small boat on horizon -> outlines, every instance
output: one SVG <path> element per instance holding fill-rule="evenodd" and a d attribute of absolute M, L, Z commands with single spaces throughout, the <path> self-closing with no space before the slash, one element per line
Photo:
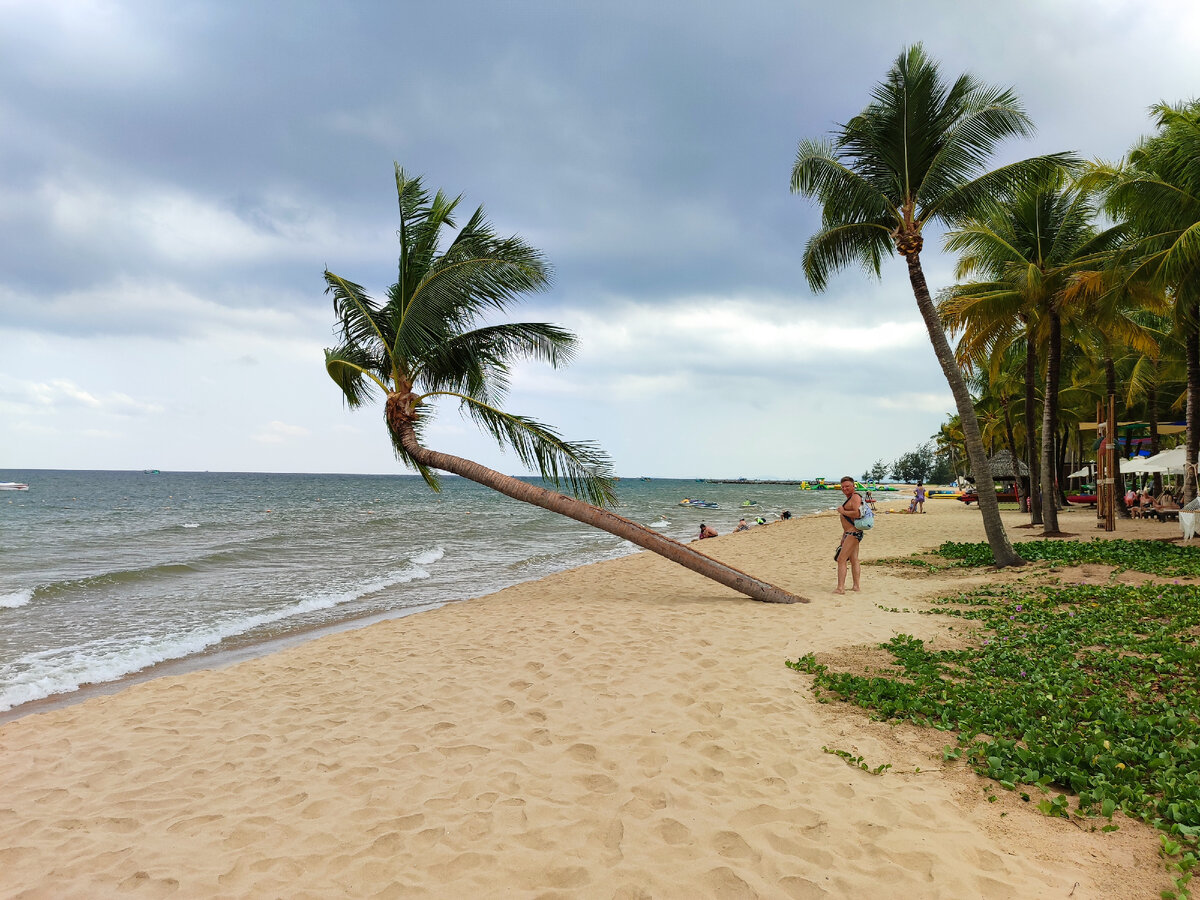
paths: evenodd
<path fill-rule="evenodd" d="M 0 490 L 10 490 L 25 491 L 29 490 L 29 486 L 27 484 L 14 482 L 0 482 Z"/>

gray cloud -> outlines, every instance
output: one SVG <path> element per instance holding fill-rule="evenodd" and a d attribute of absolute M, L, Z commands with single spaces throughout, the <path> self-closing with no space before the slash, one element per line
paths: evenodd
<path fill-rule="evenodd" d="M 391 160 L 487 210 L 499 230 L 521 234 L 546 252 L 556 271 L 554 289 L 532 302 L 538 316 L 578 328 L 584 347 L 578 366 L 551 379 L 532 379 L 513 401 L 549 404 L 543 417 L 592 431 L 569 407 L 571 393 L 603 386 L 626 397 L 626 412 L 661 391 L 680 407 L 706 402 L 694 385 L 715 382 L 726 400 L 773 413 L 764 429 L 805 408 L 834 420 L 852 405 L 907 442 L 907 418 L 923 416 L 914 433 L 934 430 L 941 376 L 922 337 L 902 266 L 890 265 L 880 283 L 848 270 L 817 298 L 805 286 L 799 255 L 820 214 L 787 190 L 797 140 L 826 133 L 858 111 L 903 45 L 921 39 L 950 76 L 964 70 L 1017 89 L 1040 129 L 1035 139 L 1004 148 L 1003 159 L 1062 149 L 1113 159 L 1149 128 L 1148 105 L 1194 94 L 1200 67 L 1191 44 L 1200 13 L 1184 0 L 1147 6 L 1130 0 L 894 3 L 636 3 L 629 0 L 592 6 L 523 0 L 513 2 L 228 4 L 204 0 L 10 4 L 0 42 L 0 199 L 0 345 L 99 335 L 191 343 L 197 370 L 205 357 L 260 360 L 259 370 L 321 365 L 305 354 L 329 341 L 328 307 L 319 274 L 325 265 L 378 291 L 394 279 L 396 225 Z M 136 396 L 130 370 L 115 360 L 57 374 L 91 397 Z M 244 434 L 276 421 L 320 433 L 309 407 L 278 410 L 247 395 Z M 230 414 L 226 397 L 206 397 L 201 385 L 190 398 L 196 421 Z M 952 266 L 929 241 L 926 263 L 931 287 L 949 283 Z M 848 367 L 831 351 L 864 336 L 864 360 Z M 19 372 L 0 354 L 0 376 L 47 384 L 51 374 Z M 880 345 L 883 323 L 917 336 L 905 346 Z M 616 447 L 635 446 L 616 425 L 604 437 Z M 304 351 L 260 349 L 279 337 Z M 344 420 L 334 397 L 326 431 Z M 643 333 L 621 350 L 621 329 Z M 802 392 L 808 405 L 785 406 Z"/>

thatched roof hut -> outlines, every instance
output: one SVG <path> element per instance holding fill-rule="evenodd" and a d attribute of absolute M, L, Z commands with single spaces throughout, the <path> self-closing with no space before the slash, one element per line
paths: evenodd
<path fill-rule="evenodd" d="M 993 480 L 1013 481 L 1013 458 L 1011 452 L 1005 448 L 994 454 L 988 461 L 989 467 Z M 1029 470 L 1024 461 L 1017 459 L 1017 468 L 1021 477 L 1025 478 L 1029 477 Z"/>

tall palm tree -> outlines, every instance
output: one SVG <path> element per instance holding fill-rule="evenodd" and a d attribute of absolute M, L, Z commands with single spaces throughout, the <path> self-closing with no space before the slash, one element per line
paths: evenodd
<path fill-rule="evenodd" d="M 1058 533 L 1058 471 L 1056 443 L 1064 321 L 1087 308 L 1100 309 L 1099 297 L 1104 295 L 1102 274 L 1106 253 L 1119 243 L 1125 230 L 1122 225 L 1101 231 L 1094 226 L 1097 212 L 1094 192 L 1070 183 L 1065 169 L 1020 187 L 1003 205 L 992 206 L 980 216 L 969 219 L 947 234 L 947 249 L 960 253 L 958 277 L 981 273 L 990 281 L 964 285 L 952 292 L 943 310 L 953 322 L 969 321 L 976 315 L 996 317 L 995 306 L 1016 313 L 1014 319 L 1033 316 L 1045 328 L 1041 338 L 1046 360 L 1041 447 L 1042 515 L 1045 535 Z"/>
<path fill-rule="evenodd" d="M 1125 399 L 1126 405 L 1140 404 L 1143 410 L 1141 415 L 1148 423 L 1149 451 L 1152 456 L 1161 450 L 1159 427 L 1160 406 L 1164 397 L 1169 400 L 1172 390 L 1177 384 L 1186 383 L 1183 342 L 1182 337 L 1167 315 L 1144 312 L 1138 316 L 1138 321 L 1154 334 L 1156 345 L 1152 351 L 1134 351 L 1128 360 L 1127 393 Z M 1153 475 L 1155 496 L 1163 491 L 1162 474 L 1157 472 Z"/>
<path fill-rule="evenodd" d="M 822 204 L 823 226 L 806 244 L 803 267 L 813 290 L 823 290 L 831 273 L 855 262 L 878 276 L 883 258 L 894 250 L 905 259 L 914 296 L 962 420 L 971 467 L 977 483 L 986 535 L 998 567 L 1022 564 L 1004 530 L 976 416 L 963 374 L 957 365 L 931 297 L 920 260 L 924 228 L 933 222 L 952 223 L 978 210 L 1014 185 L 1043 175 L 1050 168 L 1073 161 L 1066 155 L 1024 160 L 984 173 L 984 167 L 1002 139 L 1027 135 L 1033 128 L 1012 91 L 988 86 L 965 74 L 948 85 L 919 43 L 902 52 L 864 110 L 836 132 L 835 140 L 802 140 L 792 174 L 792 191 L 817 199 Z"/>
<path fill-rule="evenodd" d="M 1184 492 L 1189 499 L 1196 495 L 1195 467 L 1200 446 L 1200 100 L 1174 106 L 1159 104 L 1151 109 L 1157 119 L 1158 133 L 1141 141 L 1121 166 L 1097 166 L 1092 173 L 1108 186 L 1108 207 L 1111 214 L 1127 217 L 1137 236 L 1131 247 L 1131 278 L 1167 291 L 1175 303 L 1175 321 L 1183 332 L 1187 371 L 1187 472 Z"/>
<path fill-rule="evenodd" d="M 396 164 L 395 175 L 400 213 L 398 281 L 388 289 L 386 302 L 377 302 L 360 286 L 327 270 L 323 275 L 337 315 L 341 344 L 325 351 L 326 369 L 352 409 L 374 398 L 376 390 L 386 397 L 385 420 L 398 458 L 418 471 L 433 490 L 440 488 L 436 470 L 454 473 L 512 497 L 601 529 L 660 555 L 757 600 L 786 603 L 804 600 L 603 508 L 616 504 L 608 458 L 592 444 L 566 442 L 551 427 L 501 409 L 512 361 L 533 358 L 555 366 L 571 358 L 575 335 L 555 325 L 536 323 L 481 324 L 485 314 L 503 312 L 523 294 L 548 285 L 548 269 L 540 253 L 517 237 L 498 238 L 479 207 L 443 250 L 440 243 L 443 230 L 455 228 L 453 215 L 460 200 L 439 192 L 431 198 L 418 177 L 410 177 Z M 437 398 L 449 398 L 502 445 L 512 447 L 522 462 L 558 487 L 567 485 L 573 497 L 500 473 L 469 460 L 427 448 L 421 441 Z"/>
<path fill-rule="evenodd" d="M 1028 510 L 1032 526 L 1043 524 L 1039 484 L 1040 467 L 1037 447 L 1038 365 L 1039 346 L 1036 337 L 1039 319 L 1037 309 L 1027 304 L 1026 299 L 1002 282 L 971 282 L 956 284 L 938 294 L 937 310 L 945 328 L 959 336 L 955 353 L 958 363 L 968 370 L 986 370 L 990 381 L 1018 382 L 1023 386 L 1022 419 L 1024 440 L 1023 454 L 1012 448 L 1014 457 L 1024 456 L 1029 472 Z M 966 278 L 976 270 L 976 261 L 965 253 L 957 263 L 956 278 Z M 1005 207 L 996 207 L 998 213 Z"/>

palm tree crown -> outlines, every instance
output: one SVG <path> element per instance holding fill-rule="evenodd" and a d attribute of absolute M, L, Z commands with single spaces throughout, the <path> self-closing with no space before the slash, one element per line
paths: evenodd
<path fill-rule="evenodd" d="M 400 214 L 398 280 L 388 288 L 386 302 L 376 301 L 359 285 L 328 271 L 323 275 L 337 315 L 341 344 L 325 351 L 327 371 L 340 388 L 351 409 L 375 398 L 376 388 L 386 396 L 386 417 L 396 455 L 438 489 L 435 471 L 413 457 L 400 441 L 401 423 L 409 422 L 418 438 L 432 417 L 434 397 L 457 399 L 461 409 L 503 445 L 511 446 L 525 465 L 557 484 L 565 482 L 575 494 L 603 506 L 615 502 L 608 458 L 591 443 L 567 443 L 549 426 L 501 410 L 514 360 L 537 359 L 556 366 L 571 359 L 576 336 L 561 327 L 543 323 L 483 324 L 486 314 L 504 311 L 524 294 L 547 287 L 550 272 L 541 254 L 517 237 L 498 238 L 479 207 L 443 249 L 442 233 L 455 228 L 454 213 L 460 201 L 439 191 L 431 198 L 420 177 L 410 177 L 396 164 L 395 175 Z"/>
<path fill-rule="evenodd" d="M 824 290 L 830 274 L 854 262 L 878 276 L 882 259 L 894 249 L 904 257 L 923 248 L 923 226 L 933 221 L 952 222 L 971 214 L 1017 185 L 1041 177 L 1058 165 L 1074 165 L 1074 155 L 1060 154 L 1025 160 L 987 171 L 985 165 L 1003 139 L 1031 134 L 1032 126 L 1012 91 L 983 84 L 967 73 L 947 85 L 935 63 L 918 43 L 901 54 L 886 77 L 873 91 L 871 103 L 831 139 L 801 141 L 792 175 L 792 191 L 819 200 L 823 213 L 822 228 L 808 241 L 804 253 L 805 273 L 813 290 Z"/>

